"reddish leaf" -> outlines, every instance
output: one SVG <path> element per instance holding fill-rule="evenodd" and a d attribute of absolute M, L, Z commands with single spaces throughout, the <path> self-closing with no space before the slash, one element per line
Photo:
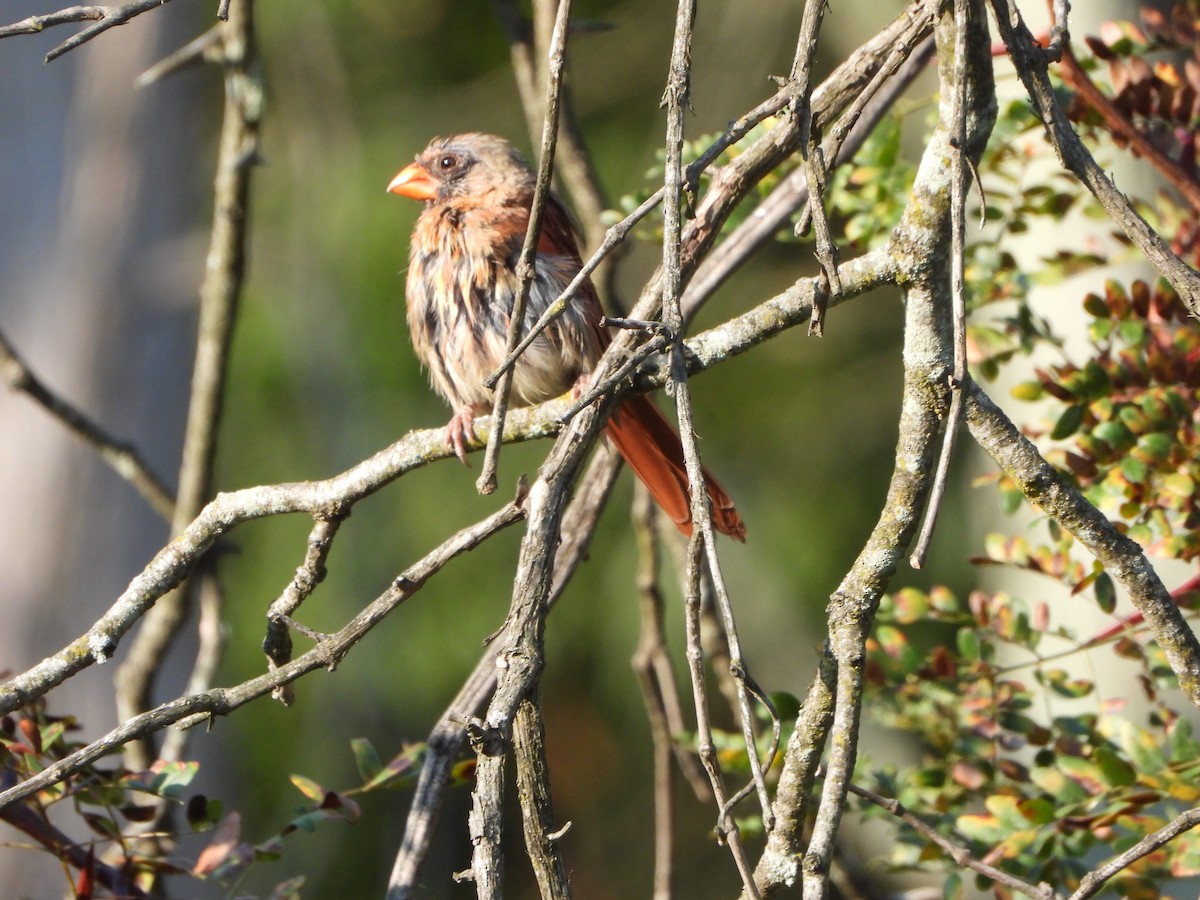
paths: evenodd
<path fill-rule="evenodd" d="M 90 900 L 94 895 L 94 847 L 89 845 L 84 865 L 80 870 L 75 887 L 75 900 Z"/>
<path fill-rule="evenodd" d="M 229 856 L 237 846 L 240 836 L 240 814 L 235 811 L 228 814 L 217 827 L 209 844 L 201 853 L 193 867 L 193 874 L 202 876 L 215 871 Z"/>
<path fill-rule="evenodd" d="M 961 761 L 957 761 L 952 765 L 951 776 L 955 782 L 969 789 L 976 790 L 982 787 L 986 782 L 986 777 L 982 771 L 974 765 Z"/>

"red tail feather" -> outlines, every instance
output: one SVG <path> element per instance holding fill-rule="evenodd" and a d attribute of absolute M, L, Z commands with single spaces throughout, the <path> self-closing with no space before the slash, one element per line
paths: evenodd
<path fill-rule="evenodd" d="M 650 400 L 640 396 L 625 401 L 612 417 L 607 425 L 607 435 L 614 446 L 663 509 L 685 535 L 692 535 L 692 522 L 685 461 L 680 437 Z M 740 541 L 745 541 L 746 529 L 729 496 L 709 472 L 704 471 L 705 487 L 713 508 L 712 521 L 716 530 Z"/>

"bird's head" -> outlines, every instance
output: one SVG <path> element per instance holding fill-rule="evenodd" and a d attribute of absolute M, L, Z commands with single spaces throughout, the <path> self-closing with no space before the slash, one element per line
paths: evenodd
<path fill-rule="evenodd" d="M 502 201 L 525 195 L 533 188 L 534 176 L 526 161 L 510 143 L 497 136 L 480 133 L 470 133 L 447 138 L 437 138 L 389 183 L 387 191 L 428 203 L 446 203 L 464 199 Z"/>

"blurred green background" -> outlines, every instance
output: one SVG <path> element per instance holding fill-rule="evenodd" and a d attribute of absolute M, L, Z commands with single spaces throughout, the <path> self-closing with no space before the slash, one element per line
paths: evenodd
<path fill-rule="evenodd" d="M 502 31 L 488 2 L 341 0 L 306 4 L 265 0 L 258 5 L 258 31 L 270 99 L 262 147 L 266 164 L 255 173 L 250 272 L 235 339 L 217 482 L 222 489 L 331 476 L 416 428 L 440 426 L 450 415 L 416 365 L 403 320 L 403 273 L 417 205 L 385 194 L 384 185 L 435 135 L 485 129 L 529 147 Z M 823 340 L 795 330 L 693 382 L 705 460 L 737 500 L 751 533 L 745 546 L 722 540 L 723 560 L 751 670 L 766 690 L 804 694 L 820 643 L 824 604 L 874 523 L 890 472 L 899 392 L 901 303 L 889 292 L 832 311 Z M 316 673 L 300 683 L 292 710 L 263 699 L 192 739 L 191 754 L 205 763 L 196 788 L 241 811 L 245 838 L 262 840 L 282 827 L 304 799 L 287 780 L 295 771 L 337 790 L 357 783 L 348 740 L 367 736 L 386 757 L 425 736 L 506 613 L 520 526 L 451 565 L 364 641 L 331 675 Z M 190 70 L 138 92 L 123 73 L 104 88 L 129 102 L 129 146 L 146 182 L 122 214 L 129 231 L 90 319 L 73 325 L 70 293 L 59 289 L 59 329 L 85 328 L 90 354 L 76 383 L 114 429 L 148 448 L 163 474 L 173 475 L 184 412 L 193 300 L 203 260 L 221 88 L 218 71 Z M 648 894 L 653 853 L 649 734 L 630 662 L 638 634 L 628 475 L 624 475 L 587 561 L 550 622 L 544 688 L 557 818 L 574 823 L 562 846 L 578 897 L 617 898 Z M 574 15 L 613 26 L 572 38 L 568 64 L 578 119 L 610 201 L 643 187 L 664 129 L 661 97 L 674 23 L 672 4 L 576 2 Z M 473 472 L 449 460 L 413 473 L 356 507 L 337 539 L 327 580 L 299 614 L 313 629 L 334 631 L 422 554 L 499 503 L 475 494 Z M 689 138 L 715 131 L 775 90 L 768 77 L 789 71 L 803 5 L 751 0 L 702 6 L 696 24 Z M 282 861 L 256 867 L 240 890 L 261 894 L 292 873 L 308 875 L 305 897 L 378 897 L 386 880 L 411 795 L 402 791 L 364 797 L 362 822 L 289 837 Z M 302 558 L 309 521 L 292 518 L 251 523 L 232 532 L 220 568 L 228 599 L 229 646 L 218 683 L 232 684 L 261 672 L 264 613 Z M 66 33 L 4 42 L 4 71 L 18 69 L 30 116 L 54 113 L 48 90 L 79 100 L 105 55 L 140 53 L 147 64 L 209 26 L 213 4 L 190 2 L 159 9 L 39 71 L 38 57 Z M 138 499 L 83 450 L 61 451 L 104 495 L 96 502 L 114 522 L 111 552 L 86 554 L 93 598 L 102 610 L 162 543 L 160 525 L 126 523 L 144 515 Z M 727 852 L 709 837 L 716 813 L 679 786 L 678 896 L 730 896 L 738 882 Z M 709 303 L 697 330 L 744 311 L 814 269 L 807 247 L 788 242 L 763 251 Z M 430 897 L 472 896 L 448 876 L 469 864 L 466 790 L 458 790 L 441 818 L 438 849 L 425 877 Z M 894 1 L 830 15 L 822 33 L 823 73 L 902 8 Z M 60 616 L 28 626 L 33 650 L 10 651 L 2 664 L 20 670 L 82 631 L 88 613 L 59 600 Z M 56 346 L 16 290 L 2 311 L 21 346 Z M 65 189 L 88 141 L 43 124 L 46 145 Z M 660 250 L 640 241 L 620 265 L 619 300 L 631 304 Z M 502 497 L 521 473 L 534 473 L 548 444 L 505 448 L 501 469 Z M 928 570 L 944 582 L 962 554 L 951 544 L 962 514 L 950 508 Z M 508 856 L 515 897 L 533 892 L 514 828 Z M 38 585 L 11 591 L 14 603 L 37 604 L 80 588 Z M 672 647 L 683 646 L 678 589 L 667 584 Z M 102 206 L 120 185 L 101 177 L 84 183 Z M 21 213 L 16 179 L 5 182 L 6 220 Z M 169 699 L 184 681 L 182 668 L 162 679 L 158 696 Z M 35 11 L 14 0 L 0 0 L 6 22 Z M 110 727 L 108 705 L 85 716 L 90 730 Z M 57 266 L 61 248 L 37 248 L 35 265 Z M 37 416 L 0 397 L 0 414 Z M 35 509 L 15 493 L 0 495 L 31 516 Z M 28 255 L 0 283 L 20 283 Z M 68 216 L 74 206 L 62 199 L 46 216 Z M 88 674 L 101 697 L 109 671 Z M 34 358 L 56 375 L 53 352 Z M 201 836 L 181 849 L 193 856 L 205 842 Z"/>

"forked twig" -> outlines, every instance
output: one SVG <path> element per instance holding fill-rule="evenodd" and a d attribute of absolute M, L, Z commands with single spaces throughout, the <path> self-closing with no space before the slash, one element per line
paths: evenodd
<path fill-rule="evenodd" d="M 145 12 L 166 4 L 170 0 L 134 0 L 117 5 L 84 5 L 65 8 L 53 13 L 31 16 L 21 21 L 0 27 L 0 38 L 39 33 L 47 28 L 63 24 L 87 21 L 92 21 L 96 23 L 86 27 L 47 53 L 44 61 L 48 63 L 113 27 L 123 25 Z"/>

